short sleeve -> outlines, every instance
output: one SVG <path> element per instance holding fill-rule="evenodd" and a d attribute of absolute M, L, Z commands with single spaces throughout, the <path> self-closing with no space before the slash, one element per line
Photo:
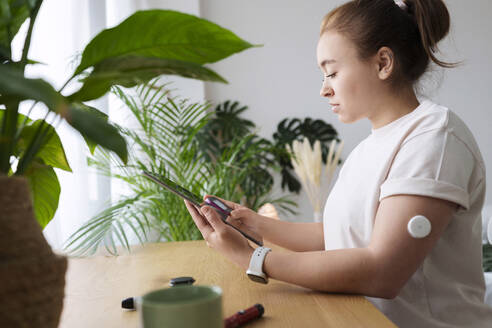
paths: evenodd
<path fill-rule="evenodd" d="M 419 134 L 403 142 L 393 160 L 386 179 L 380 189 L 380 200 L 391 195 L 404 194 L 427 196 L 454 202 L 469 210 L 470 203 L 468 187 L 475 163 L 473 155 L 465 144 L 452 133 L 445 128 L 441 128 Z"/>

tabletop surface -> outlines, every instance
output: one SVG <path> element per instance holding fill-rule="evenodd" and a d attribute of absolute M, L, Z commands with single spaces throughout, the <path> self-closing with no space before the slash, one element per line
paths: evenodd
<path fill-rule="evenodd" d="M 86 327 L 138 327 L 138 312 L 121 309 L 121 301 L 127 297 L 140 296 L 152 290 L 167 287 L 171 278 L 182 276 L 191 276 L 196 280 L 195 285 L 217 285 L 223 289 L 223 312 L 226 317 L 260 302 L 266 310 L 262 318 L 246 326 L 251 327 L 396 327 L 381 312 L 362 296 L 323 293 L 278 281 L 272 280 L 266 285 L 255 283 L 248 279 L 243 270 L 233 264 L 215 251 L 207 247 L 204 241 L 190 241 L 149 244 L 132 247 L 132 252 L 115 257 L 102 255 L 88 258 L 70 258 L 66 278 L 64 307 L 59 327 L 67 328 Z"/>

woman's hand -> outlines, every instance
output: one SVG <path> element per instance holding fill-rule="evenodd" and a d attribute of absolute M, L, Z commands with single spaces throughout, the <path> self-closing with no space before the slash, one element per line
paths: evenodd
<path fill-rule="evenodd" d="M 263 242 L 262 234 L 259 227 L 260 225 L 260 221 L 262 216 L 250 209 L 246 207 L 236 203 L 220 198 L 216 196 L 212 196 L 220 200 L 229 207 L 233 209 L 226 221 L 230 224 L 257 240 Z M 210 195 L 206 195 L 204 198 L 213 197 Z"/>
<path fill-rule="evenodd" d="M 220 216 L 212 207 L 205 205 L 199 209 L 189 202 L 185 200 L 186 206 L 194 221 L 208 245 L 221 253 L 234 263 L 245 269 L 248 268 L 251 256 L 254 250 L 249 244 L 246 238 L 245 238 L 237 231 L 223 222 Z"/>

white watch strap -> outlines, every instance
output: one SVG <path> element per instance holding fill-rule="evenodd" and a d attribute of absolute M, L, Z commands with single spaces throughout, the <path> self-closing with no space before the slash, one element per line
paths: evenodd
<path fill-rule="evenodd" d="M 259 247 L 257 248 L 256 248 L 250 260 L 249 269 L 248 267 L 248 272 L 255 273 L 257 273 L 261 275 L 265 275 L 263 271 L 263 265 L 266 254 L 272 249 L 265 247 Z"/>

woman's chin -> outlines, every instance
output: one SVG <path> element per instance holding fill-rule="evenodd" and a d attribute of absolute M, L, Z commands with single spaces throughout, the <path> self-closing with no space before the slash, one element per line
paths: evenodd
<path fill-rule="evenodd" d="M 354 123 L 360 120 L 360 117 L 356 117 L 344 115 L 343 111 L 338 113 L 338 118 L 340 122 L 347 124 Z"/>

